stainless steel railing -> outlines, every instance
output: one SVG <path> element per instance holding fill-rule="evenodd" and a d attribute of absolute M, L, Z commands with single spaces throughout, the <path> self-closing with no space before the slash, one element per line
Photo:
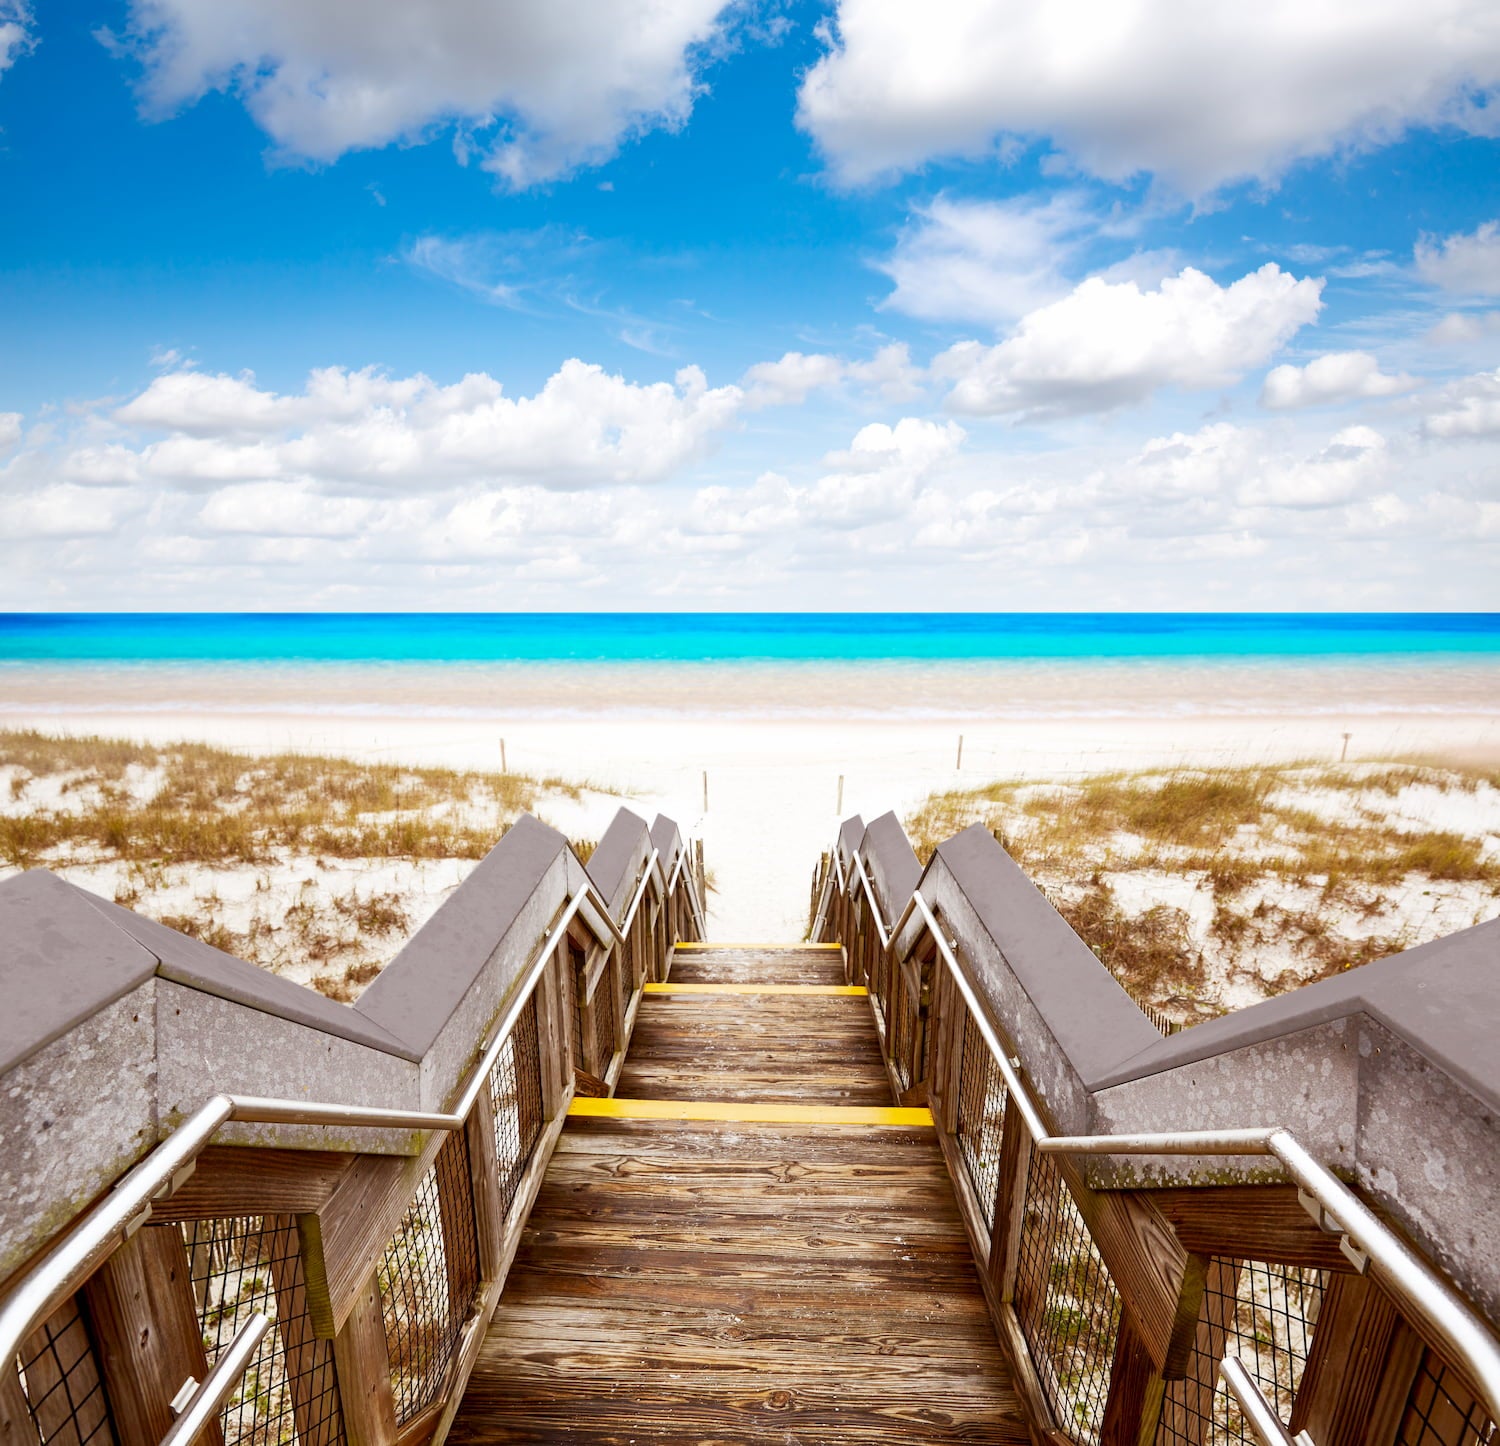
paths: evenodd
<path fill-rule="evenodd" d="M 1037 1151 L 1065 1154 L 1191 1156 L 1257 1155 L 1275 1157 L 1299 1188 L 1299 1198 L 1323 1229 L 1340 1236 L 1340 1249 L 1361 1274 L 1373 1262 L 1386 1288 L 1408 1312 L 1428 1328 L 1472 1379 L 1491 1418 L 1500 1420 L 1500 1344 L 1482 1319 L 1416 1254 L 1286 1130 L 1276 1126 L 1214 1131 L 1180 1131 L 1130 1135 L 1054 1136 L 1047 1128 L 1020 1076 L 1020 1061 L 1009 1055 L 953 951 L 957 941 L 947 939 L 918 887 L 895 924 L 887 930 L 880 904 L 860 854 L 854 850 L 846 893 L 851 899 L 856 885 L 864 890 L 882 948 L 888 950 L 915 914 L 933 941 L 1008 1089 Z M 1278 1446 L 1280 1437 L 1263 1437 Z"/>
<path fill-rule="evenodd" d="M 570 924 L 587 902 L 607 927 L 616 944 L 625 945 L 648 886 L 654 879 L 666 899 L 673 897 L 688 852 L 685 842 L 670 884 L 664 882 L 658 851 L 653 847 L 623 919 L 617 924 L 606 901 L 590 880 L 571 896 L 522 978 L 462 1092 L 450 1112 L 431 1112 L 222 1094 L 213 1095 L 112 1188 L 102 1201 L 62 1240 L 19 1277 L 0 1307 L 0 1362 L 13 1361 L 26 1336 L 84 1282 L 121 1243 L 150 1219 L 152 1201 L 168 1197 L 191 1176 L 196 1158 L 222 1126 L 229 1122 L 452 1131 L 462 1129 L 511 1033 Z M 243 1375 L 270 1322 L 258 1313 L 239 1333 L 187 1402 L 160 1446 L 188 1446 Z M 689 897 L 696 919 L 703 919 L 695 884 L 688 871 Z"/>

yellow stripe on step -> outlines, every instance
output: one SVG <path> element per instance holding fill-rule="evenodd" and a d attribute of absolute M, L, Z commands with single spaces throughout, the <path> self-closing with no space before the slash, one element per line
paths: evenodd
<path fill-rule="evenodd" d="M 573 1117 L 631 1120 L 695 1121 L 921 1127 L 934 1125 L 930 1110 L 923 1108 L 795 1105 L 791 1104 L 576 1097 L 567 1112 Z"/>
<path fill-rule="evenodd" d="M 842 946 L 836 943 L 726 943 L 716 942 L 679 942 L 674 946 L 677 951 L 694 950 L 749 950 L 766 951 L 839 950 Z"/>
<path fill-rule="evenodd" d="M 648 982 L 643 987 L 643 992 L 656 995 L 771 995 L 861 997 L 868 996 L 868 987 L 853 985 L 814 985 L 735 983 L 666 983 Z"/>

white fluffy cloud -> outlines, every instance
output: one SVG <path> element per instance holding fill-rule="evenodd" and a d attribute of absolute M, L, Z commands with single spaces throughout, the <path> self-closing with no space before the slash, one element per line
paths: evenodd
<path fill-rule="evenodd" d="M 1213 499 L 1246 507 L 1324 508 L 1348 502 L 1383 475 L 1387 446 L 1384 436 L 1367 427 L 1343 428 L 1316 450 L 1308 451 L 1277 443 L 1260 430 L 1221 422 L 1187 433 L 1153 439 L 1119 472 L 1119 485 L 1136 497 L 1160 500 Z"/>
<path fill-rule="evenodd" d="M 744 397 L 738 387 L 710 388 L 698 368 L 682 368 L 673 383 L 636 384 L 576 359 L 565 362 L 535 395 L 509 399 L 498 382 L 481 373 L 444 387 L 421 375 L 396 379 L 374 370 L 315 370 L 301 394 L 283 395 L 259 388 L 249 373 L 236 377 L 180 372 L 163 375 L 113 414 L 118 424 L 169 435 L 137 447 L 88 448 L 91 481 L 112 482 L 147 476 L 185 486 L 210 486 L 227 481 L 306 481 L 333 486 L 414 489 L 454 480 L 529 482 L 559 488 L 659 482 L 703 450 L 736 418 Z"/>
<path fill-rule="evenodd" d="M 1266 375 L 1260 399 L 1262 405 L 1272 409 L 1293 409 L 1359 399 L 1370 399 L 1395 395 L 1412 389 L 1419 384 L 1408 375 L 1388 375 L 1381 372 L 1376 358 L 1365 351 L 1327 353 L 1302 367 L 1288 364 L 1276 367 Z"/>
<path fill-rule="evenodd" d="M 1244 177 L 1273 178 L 1299 158 L 1328 154 L 1341 146 L 1383 143 L 1415 125 L 1449 123 L 1482 134 L 1494 133 L 1496 109 L 1486 104 L 1500 90 L 1500 12 L 1490 0 L 1439 0 L 1417 7 L 1404 0 L 1267 0 L 1260 4 L 1206 4 L 1194 0 L 938 0 L 920 5 L 874 0 L 838 0 L 827 52 L 802 81 L 798 115 L 842 180 L 857 183 L 941 156 L 982 156 L 1006 137 L 1047 138 L 1083 170 L 1116 182 L 1147 171 L 1196 194 Z"/>
<path fill-rule="evenodd" d="M 910 505 L 920 484 L 956 454 L 966 438 L 964 430 L 952 421 L 940 424 L 911 417 L 901 419 L 894 427 L 881 423 L 869 424 L 856 434 L 847 450 L 831 453 L 824 460 L 831 470 L 813 486 L 804 506 L 809 519 L 824 525 L 867 525 L 899 515 Z"/>
<path fill-rule="evenodd" d="M 1423 430 L 1429 436 L 1441 439 L 1473 439 L 1500 436 L 1500 368 L 1491 373 L 1481 373 L 1452 383 L 1433 398 L 1432 407 L 1423 423 Z"/>
<path fill-rule="evenodd" d="M 606 158 L 631 134 L 684 123 L 697 93 L 694 54 L 716 34 L 725 0 L 519 0 L 440 0 L 420 5 L 407 0 L 134 0 L 131 30 L 144 66 L 143 93 L 151 108 L 168 112 L 216 88 L 238 93 L 263 131 L 288 155 L 330 161 L 348 151 L 420 137 L 437 127 L 457 124 L 459 153 L 481 152 L 485 166 L 518 188 Z"/>
<path fill-rule="evenodd" d="M 911 361 L 909 349 L 906 343 L 889 343 L 863 362 L 823 353 L 787 352 L 778 361 L 754 364 L 741 379 L 747 405 L 755 407 L 800 404 L 813 393 L 851 383 L 887 403 L 909 402 L 921 394 L 925 372 Z"/>
<path fill-rule="evenodd" d="M 902 235 L 892 256 L 879 265 L 895 284 L 886 305 L 922 319 L 1002 325 L 1068 292 L 1064 269 L 1086 232 L 1092 234 L 1099 223 L 1084 199 L 1076 193 L 1062 192 L 1041 199 L 1025 196 L 1002 202 L 969 202 L 940 197 L 920 210 Z"/>
<path fill-rule="evenodd" d="M 24 0 L 0 0 L 0 75 L 9 69 L 16 59 L 30 48 L 33 42 L 31 27 L 33 17 L 28 3 Z"/>
<path fill-rule="evenodd" d="M 947 404 L 957 411 L 981 415 L 1011 414 L 1056 415 L 1109 409 L 1143 400 L 1162 385 L 1202 388 L 1229 384 L 1247 369 L 1262 364 L 1301 327 L 1315 320 L 1321 306 L 1321 280 L 1295 278 L 1269 263 L 1225 288 L 1192 267 L 1162 281 L 1156 290 L 1143 290 L 1134 282 L 1111 283 L 1099 277 L 1089 278 L 1063 299 L 1027 315 L 1008 339 L 992 348 L 968 341 L 951 348 L 934 362 L 933 373 L 953 380 Z"/>
<path fill-rule="evenodd" d="M 22 434 L 23 415 L 17 412 L 0 412 L 0 451 L 8 450 L 18 442 Z"/>
<path fill-rule="evenodd" d="M 1482 223 L 1473 233 L 1451 235 L 1443 239 L 1423 238 L 1415 248 L 1414 258 L 1417 271 L 1422 278 L 1448 291 L 1473 295 L 1500 295 L 1500 220 Z"/>

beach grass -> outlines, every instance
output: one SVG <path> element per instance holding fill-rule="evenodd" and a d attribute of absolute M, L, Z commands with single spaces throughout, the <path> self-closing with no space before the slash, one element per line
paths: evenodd
<path fill-rule="evenodd" d="M 257 756 L 200 743 L 152 745 L 99 737 L 53 735 L 31 730 L 0 731 L 0 768 L 8 772 L 11 805 L 26 804 L 39 780 L 54 780 L 55 787 L 33 807 L 0 816 L 0 860 L 22 869 L 62 846 L 88 846 L 121 860 L 161 863 L 265 863 L 284 850 L 330 858 L 479 858 L 492 847 L 505 827 L 546 793 L 578 796 L 579 786 L 554 778 L 363 762 L 332 756 L 286 753 Z"/>
<path fill-rule="evenodd" d="M 976 789 L 936 792 L 907 818 L 906 829 L 924 864 L 941 841 L 976 823 L 990 830 L 1112 972 L 1138 999 L 1187 1022 L 1352 968 L 1500 912 L 1500 773 L 1415 759 L 1370 764 L 1306 763 L 1118 772 L 1063 782 L 1001 780 Z"/>
<path fill-rule="evenodd" d="M 185 933 L 344 1000 L 352 1000 L 475 860 L 482 858 L 519 816 L 548 800 L 578 800 L 585 786 L 550 777 L 412 766 L 291 752 L 260 755 L 194 742 L 154 745 L 111 738 L 0 730 L 0 869 L 51 868 Z M 593 843 L 579 838 L 572 846 L 586 858 Z"/>

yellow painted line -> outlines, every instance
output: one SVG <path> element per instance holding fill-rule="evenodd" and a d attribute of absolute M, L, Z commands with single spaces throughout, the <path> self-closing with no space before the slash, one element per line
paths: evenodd
<path fill-rule="evenodd" d="M 930 1110 L 923 1108 L 794 1105 L 790 1104 L 575 1097 L 568 1112 L 571 1117 L 689 1122 L 698 1121 L 747 1123 L 929 1127 L 934 1124 Z"/>
<path fill-rule="evenodd" d="M 716 942 L 681 942 L 675 945 L 676 951 L 699 950 L 730 950 L 787 951 L 820 950 L 839 950 L 842 946 L 836 943 L 804 943 L 800 944 L 782 943 L 724 943 Z"/>
<path fill-rule="evenodd" d="M 726 984 L 704 983 L 667 983 L 648 982 L 643 987 L 644 993 L 662 995 L 752 995 L 837 996 L 863 997 L 868 995 L 868 987 L 853 985 L 815 985 L 732 983 Z"/>

